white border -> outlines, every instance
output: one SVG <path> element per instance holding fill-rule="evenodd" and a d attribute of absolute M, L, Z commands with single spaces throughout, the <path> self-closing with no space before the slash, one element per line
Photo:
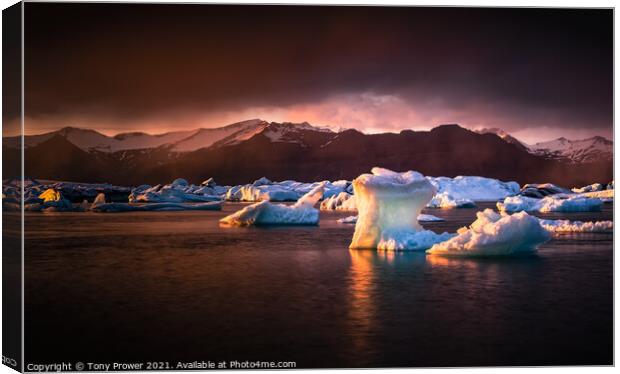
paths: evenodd
<path fill-rule="evenodd" d="M 241 0 L 217 1 L 186 1 L 164 0 L 152 0 L 150 1 L 133 1 L 131 2 L 165 3 L 206 3 L 259 4 L 263 3 L 274 4 L 306 4 L 329 5 L 385 5 L 408 6 L 459 6 L 482 7 L 585 7 L 614 8 L 615 2 L 598 0 L 582 1 L 568 0 L 560 1 L 556 0 L 536 1 L 529 0 L 517 1 L 467 1 L 459 0 L 437 1 L 418 1 L 396 0 L 380 1 L 374 0 L 334 1 L 324 0 L 302 1 L 297 0 L 279 1 Z M 614 367 L 555 367 L 553 368 L 477 368 L 455 369 L 381 369 L 345 370 L 349 372 L 362 373 L 370 370 L 378 372 L 386 372 L 394 370 L 407 371 L 414 371 L 418 373 L 452 373 L 456 372 L 469 374 L 499 370 L 504 373 L 516 373 L 526 370 L 530 373 L 544 372 L 549 373 L 578 373 L 583 371 L 608 372 L 615 371 Z M 618 39 L 618 32 L 615 26 L 615 15 L 614 17 L 614 128 L 615 130 L 615 109 L 619 107 L 620 101 L 615 94 L 617 86 L 615 78 L 616 65 L 618 60 L 616 44 Z M 618 287 L 618 280 L 615 275 L 618 258 L 614 253 L 614 358 L 618 357 L 618 348 L 615 342 L 615 322 L 618 316 L 618 309 L 616 304 L 615 291 Z M 22 69 L 22 90 L 21 125 L 22 137 L 24 132 L 24 101 L 23 96 L 24 74 Z M 0 0 L 2 10 L 18 2 L 17 1 Z M 7 374 L 16 372 L 5 366 L 0 364 L 0 374 Z M 614 154 L 618 151 L 617 138 L 614 130 Z M 619 167 L 614 158 L 614 175 L 618 175 Z M 344 370 L 318 370 L 327 373 L 340 373 Z M 22 270 L 24 265 L 23 250 L 23 219 L 22 222 Z M 619 250 L 620 246 L 614 239 L 614 252 Z M 294 370 L 297 372 L 316 372 L 317 370 Z M 22 67 L 24 60 L 23 38 L 22 41 Z M 614 205 L 614 218 L 616 215 L 619 205 Z M 22 301 L 23 297 L 23 271 L 22 273 Z M 24 174 L 22 153 L 22 179 Z M 22 14 L 22 36 L 23 34 L 23 12 Z M 23 359 L 23 339 L 22 341 L 22 363 Z M 0 166 L 2 161 L 2 156 L 0 151 Z M 187 373 L 183 372 L 170 371 L 174 373 Z M 84 2 L 98 2 L 96 1 L 80 1 Z M 587 313 L 587 306 L 583 307 Z M 0 338 L 0 352 L 2 342 Z M 1 299 L 1 286 L 0 288 L 0 301 Z"/>

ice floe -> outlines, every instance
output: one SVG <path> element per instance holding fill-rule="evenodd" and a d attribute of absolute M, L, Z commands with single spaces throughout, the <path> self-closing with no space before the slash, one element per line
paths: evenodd
<path fill-rule="evenodd" d="M 356 211 L 357 209 L 355 198 L 355 196 L 347 192 L 341 192 L 337 194 L 323 200 L 320 205 L 320 210 L 326 210 L 349 211 Z"/>
<path fill-rule="evenodd" d="M 294 205 L 277 204 L 265 200 L 248 206 L 220 220 L 221 223 L 233 226 L 264 225 L 317 225 L 319 221 L 319 210 L 313 207 L 322 197 L 324 192 L 325 184 L 320 184 L 303 196 Z"/>
<path fill-rule="evenodd" d="M 190 185 L 186 180 L 180 178 L 167 185 L 157 185 L 152 187 L 148 185 L 142 185 L 134 188 L 128 198 L 130 203 L 160 203 L 164 202 L 175 203 L 198 202 L 209 202 L 221 200 L 221 195 L 227 191 L 218 190 L 216 187 Z"/>
<path fill-rule="evenodd" d="M 444 219 L 433 215 L 427 214 L 420 214 L 417 216 L 417 220 L 420 222 L 436 222 L 445 221 Z"/>
<path fill-rule="evenodd" d="M 521 212 L 511 215 L 501 215 L 490 209 L 477 213 L 477 219 L 468 227 L 462 227 L 457 231 L 458 235 L 450 239 L 434 245 L 427 251 L 428 254 L 435 255 L 458 256 L 499 256 L 525 254 L 536 252 L 538 246 L 549 239 L 550 235 L 541 225 L 538 218 L 529 215 L 525 212 Z"/>
<path fill-rule="evenodd" d="M 503 202 L 498 202 L 497 207 L 501 212 L 512 213 L 521 211 L 546 213 L 549 212 L 582 212 L 601 211 L 603 202 L 599 199 L 583 197 L 578 195 L 571 195 L 559 194 L 549 196 L 539 199 L 522 196 L 507 197 Z"/>
<path fill-rule="evenodd" d="M 581 193 L 599 191 L 605 190 L 605 186 L 604 186 L 600 183 L 596 183 L 589 185 L 579 188 L 572 188 L 571 191 L 575 193 Z"/>
<path fill-rule="evenodd" d="M 536 198 L 543 198 L 547 196 L 558 194 L 566 194 L 571 192 L 569 190 L 551 183 L 535 184 L 533 183 L 524 185 L 519 192 L 519 195 L 527 197 Z"/>
<path fill-rule="evenodd" d="M 348 216 L 337 220 L 338 223 L 347 224 L 354 224 L 357 222 L 358 216 Z"/>
<path fill-rule="evenodd" d="M 228 201 L 246 201 L 250 202 L 263 201 L 296 201 L 302 196 L 315 188 L 320 184 L 323 185 L 324 193 L 324 197 L 327 198 L 346 191 L 350 184 L 349 182 L 344 180 L 332 182 L 328 181 L 324 181 L 311 183 L 305 183 L 289 180 L 278 182 L 273 182 L 263 177 L 251 184 L 233 186 L 226 192 L 225 199 Z"/>
<path fill-rule="evenodd" d="M 475 202 L 469 199 L 461 198 L 455 198 L 446 192 L 442 192 L 436 194 L 427 205 L 427 207 L 432 208 L 448 209 L 453 208 L 471 208 L 476 207 Z"/>
<path fill-rule="evenodd" d="M 613 221 L 591 221 L 587 222 L 564 220 L 550 220 L 540 219 L 539 221 L 542 227 L 548 231 L 554 233 L 600 233 L 613 232 Z"/>
<path fill-rule="evenodd" d="M 519 184 L 513 181 L 505 182 L 496 179 L 477 176 L 458 176 L 454 178 L 444 177 L 426 177 L 436 188 L 439 194 L 444 193 L 454 200 L 491 201 L 497 201 L 516 194 L 519 192 Z"/>
<path fill-rule="evenodd" d="M 170 202 L 156 203 L 140 204 L 124 203 L 106 202 L 104 194 L 99 194 L 89 209 L 95 212 L 110 213 L 130 212 L 141 211 L 189 211 L 198 210 L 202 211 L 207 210 L 221 210 L 222 201 L 217 201 L 207 202 L 191 204 L 192 203 L 178 203 Z"/>
<path fill-rule="evenodd" d="M 362 174 L 353 181 L 353 186 L 358 208 L 358 218 L 350 248 L 356 249 L 403 250 L 422 250 L 430 248 L 434 243 L 446 240 L 453 235 L 447 233 L 438 234 L 422 228 L 417 221 L 418 214 L 430 200 L 436 192 L 436 187 L 419 173 L 411 171 L 403 173 L 398 173 L 385 169 L 374 167 L 371 174 Z"/>
<path fill-rule="evenodd" d="M 579 196 L 587 198 L 594 198 L 602 200 L 604 202 L 613 202 L 614 198 L 614 190 L 612 189 L 608 189 L 604 190 L 587 192 L 580 193 Z"/>

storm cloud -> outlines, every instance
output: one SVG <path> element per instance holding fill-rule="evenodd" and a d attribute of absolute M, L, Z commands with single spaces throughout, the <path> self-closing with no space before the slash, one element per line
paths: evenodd
<path fill-rule="evenodd" d="M 61 4 L 25 3 L 25 52 L 26 132 L 33 133 L 69 124 L 112 132 L 129 131 L 157 132 L 194 127 L 219 126 L 235 120 L 258 117 L 268 120 L 308 121 L 323 125 L 354 127 L 368 131 L 395 131 L 405 128 L 430 128 L 442 122 L 461 123 L 470 127 L 500 127 L 533 139 L 546 128 L 552 134 L 561 132 L 611 135 L 613 120 L 613 78 L 612 11 L 603 9 L 512 9 L 388 7 L 346 7 L 130 4 Z"/>

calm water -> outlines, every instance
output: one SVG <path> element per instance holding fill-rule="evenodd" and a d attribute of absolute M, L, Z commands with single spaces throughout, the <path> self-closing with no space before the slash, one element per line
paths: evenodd
<path fill-rule="evenodd" d="M 65 213 L 28 215 L 26 222 L 26 362 L 37 363 L 67 361 L 158 361 L 229 360 L 296 361 L 298 367 L 318 367 L 612 364 L 613 247 L 611 234 L 566 235 L 544 244 L 536 257 L 513 259 L 445 259 L 418 253 L 383 253 L 347 249 L 354 227 L 334 222 L 348 213 L 322 213 L 320 227 L 221 228 L 217 219 L 239 208 L 240 204 L 226 204 L 223 212 L 144 212 L 117 214 Z M 473 221 L 477 208 L 426 212 L 446 218 L 447 222 L 423 225 L 435 231 L 452 231 Z M 564 215 L 573 219 L 612 219 L 611 204 L 601 213 Z"/>

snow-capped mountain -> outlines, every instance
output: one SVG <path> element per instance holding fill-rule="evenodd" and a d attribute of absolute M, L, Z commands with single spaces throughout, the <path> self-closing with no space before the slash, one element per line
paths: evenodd
<path fill-rule="evenodd" d="M 88 152 L 95 151 L 110 153 L 122 151 L 149 149 L 161 147 L 167 147 L 169 151 L 181 153 L 190 152 L 215 145 L 220 146 L 233 145 L 246 140 L 257 134 L 262 133 L 275 142 L 289 142 L 302 143 L 301 137 L 305 131 L 313 131 L 325 133 L 331 133 L 330 129 L 312 126 L 305 122 L 300 124 L 286 123 L 271 123 L 258 119 L 252 119 L 217 128 L 201 128 L 192 130 L 169 132 L 155 135 L 139 132 L 122 133 L 112 137 L 100 133 L 94 130 L 66 127 L 59 130 L 43 134 L 24 136 L 25 148 L 36 146 L 56 136 L 63 137 L 71 143 L 81 149 Z M 8 137 L 3 139 L 4 145 L 13 148 L 18 148 L 19 142 L 19 137 Z"/>
<path fill-rule="evenodd" d="M 243 183 L 266 176 L 273 180 L 293 179 L 302 181 L 351 179 L 377 165 L 397 170 L 418 170 L 424 174 L 437 176 L 478 175 L 505 180 L 514 180 L 522 183 L 549 182 L 567 186 L 585 185 L 595 182 L 606 183 L 613 178 L 612 165 L 612 142 L 599 137 L 578 141 L 570 141 L 565 139 L 528 146 L 498 129 L 472 131 L 456 125 L 441 125 L 429 131 L 402 131 L 398 133 L 366 134 L 356 130 L 334 131 L 304 123 L 276 123 L 255 119 L 217 128 L 173 132 L 157 135 L 126 133 L 110 137 L 92 130 L 66 128 L 50 133 L 25 137 L 25 174 L 33 178 L 124 184 L 160 183 L 180 177 L 199 182 L 213 176 L 220 183 Z M 3 138 L 3 165 L 6 175 L 19 175 L 20 163 L 19 138 Z"/>
<path fill-rule="evenodd" d="M 521 141 L 499 128 L 483 128 L 485 129 L 475 130 L 477 133 L 484 134 L 492 133 L 509 143 L 522 147 L 530 153 L 549 159 L 572 163 L 582 163 L 606 161 L 611 161 L 613 158 L 613 141 L 600 136 L 595 136 L 590 138 L 579 140 L 570 140 L 563 137 L 554 140 L 536 143 L 531 145 Z"/>
<path fill-rule="evenodd" d="M 609 161 L 613 159 L 613 142 L 601 136 L 596 136 L 591 138 L 580 140 L 570 140 L 563 137 L 550 141 L 537 143 L 529 146 L 530 151 L 535 154 L 551 159 L 555 159 L 563 161 L 567 161 L 573 163 L 579 163 L 601 161 Z"/>

